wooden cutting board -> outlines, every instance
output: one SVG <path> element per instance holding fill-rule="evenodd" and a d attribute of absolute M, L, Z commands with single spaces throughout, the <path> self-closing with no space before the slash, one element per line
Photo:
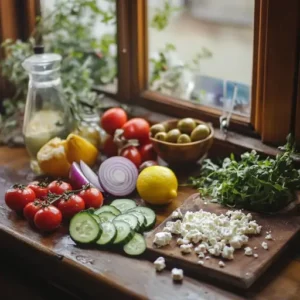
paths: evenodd
<path fill-rule="evenodd" d="M 197 263 L 199 259 L 194 252 L 186 255 L 182 255 L 176 243 L 177 236 L 173 236 L 173 239 L 170 245 L 160 248 L 153 245 L 153 240 L 156 233 L 162 231 L 167 221 L 172 221 L 170 216 L 154 230 L 146 236 L 147 247 L 153 259 L 159 256 L 165 257 L 168 268 L 178 267 L 183 269 L 187 273 L 194 276 L 237 287 L 244 289 L 249 288 L 263 273 L 284 251 L 294 238 L 296 238 L 300 228 L 300 217 L 283 214 L 279 215 L 263 215 L 256 213 L 252 213 L 254 219 L 260 225 L 262 225 L 261 235 L 249 236 L 249 245 L 252 249 L 257 246 L 257 250 L 252 250 L 259 255 L 257 259 L 252 256 L 244 256 L 244 249 L 236 250 L 234 254 L 234 260 L 230 261 L 226 261 L 221 258 L 215 258 L 210 255 L 210 260 L 204 260 L 204 266 Z M 205 204 L 199 196 L 199 194 L 194 194 L 185 201 L 180 208 L 183 213 L 190 211 L 196 211 L 200 209 L 218 214 L 224 213 L 229 209 L 217 204 L 209 203 Z M 273 240 L 265 240 L 266 231 L 271 231 Z M 268 242 L 269 250 L 264 250 L 260 244 L 264 241 Z M 221 259 L 226 263 L 225 268 L 221 268 L 218 264 Z"/>

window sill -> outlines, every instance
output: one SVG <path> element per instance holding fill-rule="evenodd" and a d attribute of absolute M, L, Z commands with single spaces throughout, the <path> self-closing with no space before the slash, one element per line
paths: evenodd
<path fill-rule="evenodd" d="M 218 128 L 215 128 L 214 142 L 209 154 L 210 154 L 210 157 L 223 157 L 227 156 L 231 153 L 234 153 L 238 155 L 248 151 L 254 150 L 261 154 L 270 156 L 274 156 L 280 152 L 276 147 L 269 146 L 264 144 L 257 138 L 250 137 L 237 133 L 229 131 L 226 137 Z M 134 105 L 128 105 L 131 115 L 135 117 L 141 117 L 146 119 L 152 124 L 158 123 L 174 117 L 168 115 L 155 112 L 143 107 Z M 103 100 L 103 104 L 108 105 L 120 105 L 121 103 L 115 100 L 106 98 Z"/>

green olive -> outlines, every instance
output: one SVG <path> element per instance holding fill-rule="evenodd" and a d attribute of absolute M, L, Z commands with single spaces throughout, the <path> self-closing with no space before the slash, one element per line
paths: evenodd
<path fill-rule="evenodd" d="M 175 128 L 177 129 L 173 129 L 168 132 L 167 135 L 166 141 L 172 143 L 176 143 L 178 138 L 181 134 L 182 133 L 178 130 L 180 129 Z"/>
<path fill-rule="evenodd" d="M 193 141 L 197 141 L 202 140 L 208 137 L 210 133 L 210 130 L 207 125 L 203 124 L 200 124 L 192 131 L 191 136 L 191 140 Z"/>
<path fill-rule="evenodd" d="M 178 129 L 183 133 L 190 134 L 196 127 L 196 122 L 191 118 L 185 118 L 181 120 L 180 120 L 177 125 Z"/>
<path fill-rule="evenodd" d="M 178 137 L 177 142 L 178 143 L 183 143 L 181 144 L 186 143 L 190 143 L 191 141 L 191 139 L 189 135 L 185 134 L 182 134 Z"/>
<path fill-rule="evenodd" d="M 156 132 L 155 139 L 162 141 L 166 141 L 167 137 L 167 133 L 165 132 L 158 132 L 157 134 Z"/>
<path fill-rule="evenodd" d="M 160 132 L 164 132 L 166 131 L 164 125 L 162 124 L 157 124 L 153 125 L 150 129 L 151 135 L 153 137 L 155 137 L 156 134 Z"/>

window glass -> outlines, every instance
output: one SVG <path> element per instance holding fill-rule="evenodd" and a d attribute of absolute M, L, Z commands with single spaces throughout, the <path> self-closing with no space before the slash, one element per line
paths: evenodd
<path fill-rule="evenodd" d="M 149 41 L 149 88 L 155 91 L 199 104 L 216 107 L 223 109 L 223 106 L 229 107 L 233 105 L 235 112 L 248 116 L 250 114 L 253 52 L 254 0 L 148 0 Z"/>
<path fill-rule="evenodd" d="M 88 77 L 94 81 L 93 84 L 103 90 L 114 93 L 117 91 L 117 63 L 116 26 L 116 0 L 40 0 L 41 4 L 42 16 L 50 31 L 50 35 L 46 35 L 45 44 L 49 38 L 51 41 L 50 50 L 63 53 L 64 59 L 72 58 L 73 57 L 80 61 L 81 65 L 88 66 L 90 74 L 86 74 L 88 81 Z M 70 64 L 74 63 L 75 60 L 70 59 Z M 55 34 L 55 39 L 52 38 Z"/>

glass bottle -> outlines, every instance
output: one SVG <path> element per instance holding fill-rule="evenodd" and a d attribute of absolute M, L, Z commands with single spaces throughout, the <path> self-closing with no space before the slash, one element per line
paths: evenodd
<path fill-rule="evenodd" d="M 43 47 L 36 47 L 34 55 L 26 59 L 22 64 L 24 68 L 29 74 L 29 81 L 27 98 L 26 102 L 23 129 L 25 145 L 30 156 L 31 160 L 31 167 L 36 171 L 37 164 L 36 159 L 37 154 L 41 147 L 54 137 L 64 138 L 69 134 L 73 127 L 73 120 L 68 106 L 65 101 L 62 89 L 60 74 L 60 66 L 62 57 L 60 55 L 51 53 L 43 53 Z"/>

